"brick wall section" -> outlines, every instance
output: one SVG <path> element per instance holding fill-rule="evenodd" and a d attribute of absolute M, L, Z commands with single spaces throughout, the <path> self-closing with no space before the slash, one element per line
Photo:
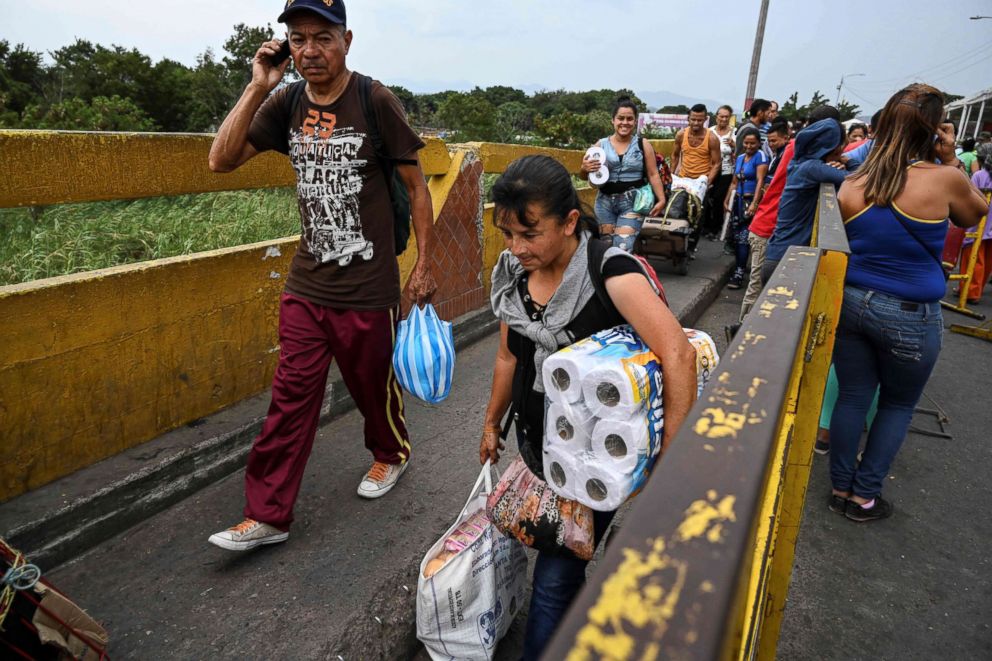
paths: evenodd
<path fill-rule="evenodd" d="M 481 161 L 465 162 L 452 188 L 435 224 L 436 247 L 433 265 L 434 275 L 438 282 L 438 290 L 432 301 L 439 316 L 446 320 L 452 320 L 466 313 L 488 305 L 488 297 L 480 276 L 483 266 L 478 226 L 481 208 L 480 201 L 481 189 L 480 180 L 483 169 Z M 403 310 L 404 316 L 412 304 L 406 289 L 403 298 Z"/>

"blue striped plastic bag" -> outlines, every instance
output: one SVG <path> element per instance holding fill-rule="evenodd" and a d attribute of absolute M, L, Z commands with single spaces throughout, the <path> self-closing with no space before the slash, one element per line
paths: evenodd
<path fill-rule="evenodd" d="M 414 304 L 405 320 L 400 321 L 393 356 L 393 367 L 401 386 L 416 397 L 430 403 L 439 403 L 448 396 L 452 381 L 455 359 L 452 325 L 438 317 L 432 305 L 428 304 L 422 309 Z"/>

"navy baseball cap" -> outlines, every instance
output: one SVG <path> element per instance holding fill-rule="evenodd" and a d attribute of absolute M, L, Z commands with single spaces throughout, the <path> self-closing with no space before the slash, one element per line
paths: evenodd
<path fill-rule="evenodd" d="M 314 13 L 335 24 L 346 25 L 346 8 L 343 0 L 287 0 L 283 11 L 277 19 L 279 23 L 285 23 L 292 15 L 306 11 Z"/>

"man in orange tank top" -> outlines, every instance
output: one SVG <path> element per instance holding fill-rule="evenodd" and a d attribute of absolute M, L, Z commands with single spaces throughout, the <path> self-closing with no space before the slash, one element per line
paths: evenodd
<path fill-rule="evenodd" d="M 706 129 L 705 124 L 708 114 L 706 106 L 702 104 L 696 104 L 690 110 L 688 117 L 688 127 L 680 130 L 675 137 L 672 158 L 674 175 L 694 179 L 706 176 L 708 187 L 715 182 L 720 172 L 721 163 L 720 140 L 714 133 Z M 689 240 L 689 249 L 694 252 L 701 232 L 701 223 L 696 223 Z M 705 200 L 709 202 L 711 196 L 705 195 Z M 701 215 L 705 217 L 707 211 L 704 209 Z"/>
<path fill-rule="evenodd" d="M 706 175 L 708 182 L 713 182 L 719 173 L 721 161 L 719 139 L 711 132 L 707 131 L 704 125 L 708 115 L 705 104 L 694 105 L 688 115 L 688 127 L 679 131 L 675 137 L 672 158 L 674 166 L 673 171 L 675 175 L 695 179 Z"/>

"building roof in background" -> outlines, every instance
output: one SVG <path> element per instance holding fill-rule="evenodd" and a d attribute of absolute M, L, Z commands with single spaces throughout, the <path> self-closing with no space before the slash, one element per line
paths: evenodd
<path fill-rule="evenodd" d="M 948 104 L 944 107 L 947 111 L 960 108 L 977 103 L 992 101 L 992 88 L 988 88 L 971 96 L 963 98 Z"/>

